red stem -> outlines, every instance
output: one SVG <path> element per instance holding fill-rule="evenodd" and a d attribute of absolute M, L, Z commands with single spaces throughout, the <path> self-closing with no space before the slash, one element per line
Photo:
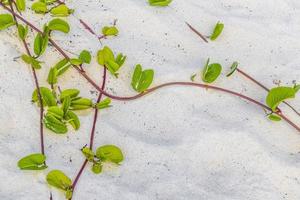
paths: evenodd
<path fill-rule="evenodd" d="M 40 137 L 41 153 L 44 154 L 45 154 L 44 145 L 44 141 L 43 124 L 43 116 L 44 110 L 42 98 L 41 94 L 38 80 L 35 69 L 32 67 L 31 67 L 34 79 L 35 85 L 37 90 L 38 98 L 40 106 Z M 15 20 L 17 27 L 18 25 L 18 21 L 16 15 L 16 14 L 12 5 L 12 2 L 10 2 L 10 4 L 11 12 Z M 22 39 L 22 42 L 26 50 L 27 53 L 31 58 L 32 56 L 30 52 L 29 48 L 25 40 L 26 39 Z"/>
<path fill-rule="evenodd" d="M 244 76 L 256 84 L 262 88 L 266 91 L 268 92 L 271 90 L 265 86 L 261 83 L 252 77 L 248 74 L 241 70 L 242 69 L 237 68 L 237 71 Z M 285 101 L 282 102 L 285 104 L 291 109 L 299 116 L 300 116 L 300 113 L 292 106 L 287 102 Z"/>
<path fill-rule="evenodd" d="M 150 89 L 146 92 L 142 93 L 132 96 L 127 97 L 123 97 L 112 95 L 103 90 L 85 73 L 80 70 L 81 69 L 74 65 L 72 65 L 92 86 L 104 95 L 111 98 L 115 100 L 126 101 L 137 99 L 158 89 L 161 88 L 172 85 L 181 85 L 199 87 L 208 89 L 212 89 L 216 90 L 235 95 L 236 96 L 240 97 L 247 100 L 268 110 L 271 111 L 271 109 L 265 105 L 251 98 L 233 91 L 225 89 L 218 87 L 202 84 L 198 83 L 184 82 L 172 82 L 163 84 Z M 70 59 L 68 55 L 51 39 L 49 39 L 49 40 L 56 49 L 68 60 Z M 15 14 L 18 18 L 38 32 L 42 33 L 41 31 L 21 16 L 17 14 Z M 4 8 L 10 12 L 13 12 L 8 8 L 7 8 L 1 1 L 0 4 Z M 290 120 L 289 121 L 285 120 L 294 127 Z M 298 125 L 296 129 L 300 132 L 300 127 L 299 129 Z"/>
<path fill-rule="evenodd" d="M 198 31 L 188 23 L 186 22 L 185 22 L 190 29 L 195 33 L 202 39 L 207 43 L 208 43 L 208 40 L 204 37 L 206 36 L 204 36 Z"/>
<path fill-rule="evenodd" d="M 90 136 L 90 143 L 89 145 L 90 149 L 93 149 L 94 140 L 95 132 L 96 125 L 99 111 L 96 107 L 95 109 L 94 117 L 93 122 L 93 123 Z M 80 177 L 88 161 L 86 158 L 82 165 L 77 175 L 76 176 L 75 180 L 73 182 L 72 187 L 74 193 L 75 188 Z M 103 78 L 101 88 L 104 90 L 106 82 L 106 78 L 107 72 L 106 68 L 104 68 L 103 73 Z M 99 103 L 100 102 L 103 95 L 104 94 L 100 92 L 99 97 L 98 95 L 97 103 Z"/>

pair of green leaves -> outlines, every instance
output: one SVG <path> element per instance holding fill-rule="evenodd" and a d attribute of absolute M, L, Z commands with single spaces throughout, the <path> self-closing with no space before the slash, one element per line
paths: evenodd
<path fill-rule="evenodd" d="M 207 83 L 211 83 L 215 81 L 219 76 L 222 70 L 222 66 L 218 63 L 215 63 L 209 64 L 210 60 L 208 59 L 204 68 L 202 75 L 202 80 Z"/>
<path fill-rule="evenodd" d="M 61 171 L 59 170 L 51 170 L 47 175 L 46 179 L 48 184 L 56 188 L 64 191 L 66 199 L 71 199 L 72 197 L 73 190 L 72 187 L 72 182 L 70 178 Z"/>
<path fill-rule="evenodd" d="M 104 47 L 104 48 L 98 51 L 97 58 L 99 64 L 106 67 L 110 72 L 110 73 L 116 77 L 118 76 L 118 74 L 117 72 L 124 63 L 126 59 L 126 55 L 125 57 L 122 53 L 119 53 L 115 58 L 114 54 L 111 49 L 107 46 Z"/>
<path fill-rule="evenodd" d="M 167 6 L 173 1 L 171 0 L 148 0 L 149 4 L 152 6 L 158 6 L 162 7 Z"/>
<path fill-rule="evenodd" d="M 89 51 L 85 50 L 83 50 L 80 54 L 78 60 L 77 58 L 69 59 L 71 60 L 64 59 L 60 60 L 55 66 L 50 68 L 48 75 L 47 82 L 51 85 L 53 85 L 57 83 L 58 77 L 65 73 L 70 67 L 72 65 L 80 65 L 84 63 L 85 63 L 89 64 L 91 61 L 91 55 Z"/>
<path fill-rule="evenodd" d="M 49 36 L 48 33 L 44 34 L 40 33 L 37 33 L 37 34 L 34 41 L 34 53 L 35 53 L 37 57 L 41 56 L 45 51 L 48 45 L 49 40 Z"/>
<path fill-rule="evenodd" d="M 269 119 L 275 121 L 279 121 L 282 119 L 276 113 L 279 105 L 284 101 L 291 98 L 295 98 L 296 93 L 299 91 L 299 87 L 296 85 L 293 87 L 287 87 L 279 86 L 281 87 L 272 88 L 269 92 L 266 98 L 266 102 L 269 107 L 271 108 L 273 113 L 272 112 L 269 116 Z"/>
<path fill-rule="evenodd" d="M 41 69 L 41 62 L 37 60 L 37 59 L 25 54 L 24 53 L 21 57 L 24 62 L 30 65 L 31 65 L 32 68 L 37 69 Z"/>
<path fill-rule="evenodd" d="M 122 152 L 120 148 L 114 145 L 105 145 L 98 148 L 97 149 L 95 154 L 90 148 L 86 147 L 82 148 L 82 152 L 88 161 L 93 163 L 92 167 L 92 171 L 96 174 L 98 174 L 102 172 L 102 169 L 103 163 L 108 162 L 114 163 L 119 165 L 124 159 L 123 153 Z"/>
<path fill-rule="evenodd" d="M 31 154 L 27 156 L 24 157 L 18 161 L 18 167 L 22 170 L 42 170 L 47 168 L 47 165 L 45 164 L 46 156 L 42 154 L 38 153 L 34 154 Z"/>
<path fill-rule="evenodd" d="M 12 15 L 8 14 L 0 14 L 0 30 L 4 30 L 11 26 L 15 25 L 16 22 L 15 21 Z"/>
<path fill-rule="evenodd" d="M 65 4 L 61 4 L 57 6 L 52 8 L 50 11 L 50 14 L 51 12 L 52 16 L 59 17 L 64 17 L 68 16 L 73 13 L 74 13 L 74 10 L 73 9 L 69 9 Z"/>
<path fill-rule="evenodd" d="M 224 24 L 219 22 L 215 25 L 215 27 L 211 36 L 210 35 L 210 40 L 211 40 L 213 41 L 217 39 L 222 32 L 224 28 Z"/>
<path fill-rule="evenodd" d="M 102 34 L 105 36 L 114 36 L 118 35 L 119 31 L 118 30 L 115 26 L 106 26 L 102 28 Z"/>
<path fill-rule="evenodd" d="M 151 69 L 143 70 L 141 65 L 139 64 L 137 65 L 136 65 L 132 79 L 131 84 L 134 90 L 138 92 L 143 92 L 147 90 L 150 86 L 153 81 L 154 75 L 154 71 Z"/>

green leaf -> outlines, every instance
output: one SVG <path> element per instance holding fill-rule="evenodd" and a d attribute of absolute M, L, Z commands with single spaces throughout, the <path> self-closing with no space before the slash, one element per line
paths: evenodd
<path fill-rule="evenodd" d="M 35 53 L 38 57 L 44 53 L 48 45 L 48 43 L 49 39 L 47 35 L 43 35 L 40 33 L 38 33 L 35 38 L 34 43 L 34 51 Z"/>
<path fill-rule="evenodd" d="M 53 68 L 50 68 L 48 75 L 47 82 L 51 85 L 55 84 L 57 83 L 57 79 L 58 73 L 57 68 L 51 67 Z"/>
<path fill-rule="evenodd" d="M 38 1 L 38 2 L 33 3 L 31 7 L 32 10 L 36 13 L 41 14 L 45 14 L 47 11 L 47 7 L 46 3 Z"/>
<path fill-rule="evenodd" d="M 95 155 L 93 151 L 88 147 L 83 147 L 81 150 L 83 154 L 86 158 L 87 160 L 91 162 L 94 161 L 94 157 Z"/>
<path fill-rule="evenodd" d="M 49 29 L 53 31 L 53 30 L 58 31 L 64 32 L 65 33 L 69 33 L 70 29 L 70 28 L 69 24 L 65 21 L 61 19 L 57 18 L 52 20 L 51 20 L 48 25 Z"/>
<path fill-rule="evenodd" d="M 65 112 L 65 115 L 68 111 L 70 107 L 71 103 L 71 97 L 70 96 L 66 96 L 63 101 L 62 107 L 63 111 L 64 114 Z"/>
<path fill-rule="evenodd" d="M 94 163 L 92 166 L 92 170 L 95 174 L 99 174 L 103 171 L 102 170 L 103 167 L 101 163 Z"/>
<path fill-rule="evenodd" d="M 213 41 L 217 39 L 222 32 L 224 28 L 224 24 L 223 24 L 219 22 L 218 22 L 215 27 L 213 33 L 210 37 L 211 40 Z"/>
<path fill-rule="evenodd" d="M 93 105 L 93 104 L 91 100 L 86 98 L 78 98 L 80 99 L 73 100 L 71 101 L 71 105 L 70 109 L 73 110 L 81 110 L 88 109 L 94 106 Z"/>
<path fill-rule="evenodd" d="M 274 121 L 281 121 L 281 117 L 275 114 L 271 114 L 267 117 L 271 120 Z"/>
<path fill-rule="evenodd" d="M 191 75 L 190 79 L 193 83 L 194 82 L 197 75 L 198 74 L 193 74 L 194 75 Z"/>
<path fill-rule="evenodd" d="M 40 64 L 41 62 L 32 57 L 31 57 L 27 55 L 23 54 L 21 57 L 24 62 L 31 65 L 31 67 L 33 67 L 35 69 L 41 69 L 41 65 Z"/>
<path fill-rule="evenodd" d="M 126 55 L 125 57 L 121 52 L 120 54 L 118 54 L 115 60 L 115 61 L 119 66 L 120 67 L 123 65 L 126 59 Z"/>
<path fill-rule="evenodd" d="M 97 55 L 98 61 L 99 64 L 103 66 L 108 62 L 106 61 L 112 60 L 110 61 L 114 61 L 114 55 L 111 49 L 107 46 L 106 46 L 101 50 L 99 50 Z"/>
<path fill-rule="evenodd" d="M 76 65 L 77 66 L 82 64 L 84 62 L 80 59 L 74 58 L 70 59 L 69 61 L 72 65 Z"/>
<path fill-rule="evenodd" d="M 237 63 L 239 62 L 233 62 L 233 63 L 230 69 L 231 70 L 226 76 L 228 77 L 232 75 L 237 69 L 239 64 Z"/>
<path fill-rule="evenodd" d="M 0 14 L 0 30 L 3 30 L 8 28 L 9 27 L 14 25 L 15 23 L 15 22 L 12 15 L 8 14 Z"/>
<path fill-rule="evenodd" d="M 51 9 L 50 12 L 53 16 L 58 17 L 64 17 L 68 16 L 74 12 L 74 10 L 73 9 L 69 9 L 65 4 L 61 4 Z"/>
<path fill-rule="evenodd" d="M 58 170 L 51 170 L 47 175 L 46 179 L 48 184 L 62 190 L 66 191 L 70 190 L 72 186 L 72 182 L 70 178 L 63 173 L 62 171 Z"/>
<path fill-rule="evenodd" d="M 123 161 L 124 158 L 121 149 L 114 145 L 105 145 L 100 147 L 99 147 L 96 152 L 96 157 L 100 159 L 102 160 L 100 161 L 107 161 L 112 162 L 118 164 Z"/>
<path fill-rule="evenodd" d="M 209 59 L 208 59 L 205 67 L 203 71 L 202 80 L 207 83 L 211 83 L 215 81 L 219 76 L 222 70 L 222 66 L 221 65 L 217 63 L 209 64 Z"/>
<path fill-rule="evenodd" d="M 71 65 L 67 59 L 63 59 L 57 63 L 57 64 L 53 67 L 56 68 L 58 72 L 57 75 L 58 76 L 62 75 L 64 73 L 68 70 Z"/>
<path fill-rule="evenodd" d="M 84 50 L 80 53 L 79 58 L 82 62 L 83 63 L 85 63 L 90 64 L 91 60 L 91 55 L 89 51 L 85 50 Z"/>
<path fill-rule="evenodd" d="M 18 25 L 18 34 L 21 40 L 25 40 L 26 36 L 27 38 L 28 30 L 28 26 L 24 27 L 23 25 L 19 24 Z"/>
<path fill-rule="evenodd" d="M 110 27 L 108 26 L 106 26 L 102 28 L 102 34 L 106 36 L 115 36 L 119 33 L 118 29 L 114 26 L 110 26 Z"/>
<path fill-rule="evenodd" d="M 40 87 L 40 91 L 43 103 L 43 106 L 49 106 L 47 107 L 56 106 L 57 104 L 56 99 L 54 95 L 51 90 L 45 87 Z M 35 89 L 32 95 L 32 102 L 38 102 L 38 94 L 37 89 Z"/>
<path fill-rule="evenodd" d="M 267 105 L 274 111 L 276 111 L 278 106 L 281 102 L 287 100 L 285 99 L 293 98 L 295 97 L 295 93 L 296 93 L 294 88 L 292 87 L 277 87 L 272 89 L 271 89 L 268 94 L 266 100 Z"/>
<path fill-rule="evenodd" d="M 78 130 L 80 127 L 80 121 L 77 115 L 73 112 L 69 110 L 65 116 L 65 118 L 71 125 L 75 130 Z"/>
<path fill-rule="evenodd" d="M 18 167 L 22 170 L 42 170 L 47 168 L 47 165 L 45 164 L 46 156 L 42 154 L 38 153 L 34 154 L 32 154 L 25 157 L 24 157 L 18 161 Z"/>
<path fill-rule="evenodd" d="M 173 1 L 171 0 L 148 0 L 149 4 L 152 6 L 158 6 L 162 7 L 167 6 Z"/>
<path fill-rule="evenodd" d="M 107 98 L 102 101 L 96 104 L 95 107 L 98 109 L 104 109 L 112 106 L 109 104 L 111 103 L 111 99 L 109 98 Z"/>
<path fill-rule="evenodd" d="M 60 108 L 57 106 L 52 106 L 48 108 L 47 113 L 48 113 L 53 116 L 60 120 L 62 120 L 64 116 L 64 111 Z"/>
<path fill-rule="evenodd" d="M 25 0 L 17 0 L 15 1 L 16 5 L 16 6 L 19 12 L 24 11 L 26 7 L 26 3 Z"/>
<path fill-rule="evenodd" d="M 67 90 L 63 90 L 60 95 L 60 100 L 62 101 L 68 96 L 72 98 L 74 98 L 78 96 L 80 92 L 78 89 L 65 89 Z"/>
<path fill-rule="evenodd" d="M 118 77 L 118 75 L 117 71 L 118 71 L 120 67 L 116 62 L 112 60 L 108 60 L 105 64 L 104 66 L 108 69 L 110 73 L 116 77 Z"/>
<path fill-rule="evenodd" d="M 139 63 L 138 65 L 136 65 L 133 76 L 132 77 L 131 86 L 132 84 L 133 89 L 137 91 L 138 92 L 143 92 L 148 89 L 151 84 L 153 80 L 154 75 L 154 71 L 152 69 L 144 70 L 143 72 L 142 67 Z"/>
<path fill-rule="evenodd" d="M 58 119 L 53 115 L 49 113 L 48 113 L 44 116 L 44 120 L 43 121 L 46 127 L 50 130 L 58 134 L 63 134 L 67 133 L 68 130 L 66 125 L 60 120 Z"/>

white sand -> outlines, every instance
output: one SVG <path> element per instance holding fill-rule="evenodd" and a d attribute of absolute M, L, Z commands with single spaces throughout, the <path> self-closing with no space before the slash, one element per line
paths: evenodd
<path fill-rule="evenodd" d="M 74 195 L 74 200 L 92 199 L 119 200 L 203 200 L 277 200 L 281 199 L 296 200 L 300 199 L 300 134 L 284 122 L 275 123 L 268 120 L 260 108 L 237 98 L 213 91 L 206 91 L 201 89 L 180 87 L 172 87 L 160 91 L 139 100 L 127 103 L 114 101 L 112 108 L 101 112 L 97 127 L 95 146 L 112 143 L 121 147 L 126 157 L 124 163 L 116 169 L 106 169 L 102 175 L 95 175 L 89 170 L 90 166 L 84 171 Z M 222 63 L 224 70 L 222 76 L 214 85 L 223 86 L 253 97 L 263 103 L 267 93 L 237 74 L 229 78 L 224 77 L 231 63 L 236 60 L 240 62 L 242 68 L 269 87 L 275 86 L 273 80 L 281 80 L 282 84 L 292 84 L 292 80 L 299 80 L 300 46 L 300 2 L 296 0 L 254 0 L 250 1 L 230 0 L 175 0 L 168 8 L 156 8 L 148 6 L 145 0 L 112 0 L 91 1 L 67 1 L 69 7 L 76 9 L 75 16 L 84 19 L 98 32 L 102 26 L 112 23 L 113 19 L 117 18 L 120 36 L 103 41 L 116 51 L 126 53 L 128 59 L 118 80 L 109 77 L 107 89 L 111 92 L 122 95 L 135 94 L 130 87 L 130 75 L 135 63 L 141 63 L 146 68 L 154 68 L 156 73 L 154 85 L 168 81 L 183 80 L 189 81 L 190 75 L 201 70 L 205 60 L 209 57 L 213 61 Z M 39 152 L 39 109 L 30 102 L 34 84 L 30 69 L 19 59 L 13 60 L 25 51 L 16 37 L 14 27 L 0 33 L 0 199 L 5 200 L 42 200 L 49 199 L 49 191 L 53 192 L 54 200 L 64 199 L 63 193 L 46 185 L 45 176 L 50 169 L 60 169 L 73 179 L 84 159 L 79 150 L 84 145 L 88 143 L 93 114 L 80 116 L 82 126 L 79 132 L 70 132 L 66 135 L 59 135 L 46 131 L 45 138 L 48 169 L 42 172 L 21 172 L 16 165 L 18 159 L 30 153 Z M 83 49 L 88 49 L 95 55 L 102 45 L 79 24 L 75 17 L 71 16 L 69 20 L 72 25 L 72 32 L 68 35 L 57 33 L 53 38 L 68 51 L 78 53 Z M 95 90 L 72 69 L 59 82 L 62 88 L 74 87 L 82 89 L 82 95 L 96 99 L 96 94 L 90 94 Z M 204 34 L 209 34 L 218 20 L 225 23 L 225 31 L 217 41 L 206 44 L 188 29 L 183 22 L 188 21 Z M 38 73 L 42 85 L 46 86 L 47 70 L 60 58 L 58 53 L 49 49 L 43 59 L 46 63 Z M 100 83 L 102 68 L 94 62 L 87 69 L 89 74 Z M 26 16 L 39 27 L 49 19 L 27 12 Z M 297 122 L 297 117 L 283 106 L 289 116 Z M 296 100 L 291 103 L 300 109 L 300 102 Z"/>

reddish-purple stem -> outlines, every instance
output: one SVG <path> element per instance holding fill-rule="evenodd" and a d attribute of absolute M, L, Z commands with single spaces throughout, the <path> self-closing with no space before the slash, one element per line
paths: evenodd
<path fill-rule="evenodd" d="M 93 122 L 93 123 L 90 136 L 90 143 L 89 145 L 90 149 L 93 149 L 94 140 L 95 132 L 96 125 L 99 111 L 96 107 L 95 109 L 94 117 Z M 75 180 L 73 182 L 72 187 L 74 193 L 75 188 L 80 177 L 88 161 L 86 158 L 82 165 L 77 175 L 76 176 Z M 103 91 L 104 90 L 106 81 L 106 76 L 107 72 L 106 68 L 104 68 L 103 73 L 103 78 L 101 87 Z M 97 103 L 99 103 L 100 102 L 103 95 L 100 91 L 99 97 L 98 95 Z"/>
<path fill-rule="evenodd" d="M 205 36 L 204 36 L 198 31 L 187 22 L 185 22 L 190 29 L 195 33 L 202 39 L 207 43 L 208 43 L 208 41 Z"/>
<path fill-rule="evenodd" d="M 232 94 L 247 100 L 257 105 L 270 111 L 272 110 L 267 106 L 251 98 L 233 91 L 232 91 L 218 87 L 202 84 L 198 83 L 184 82 L 172 82 L 163 84 L 150 89 L 146 92 L 138 94 L 133 96 L 125 97 L 116 96 L 108 93 L 100 88 L 87 74 L 82 72 L 77 66 L 73 65 L 72 65 L 74 69 L 76 69 L 92 86 L 104 95 L 111 98 L 115 100 L 126 101 L 134 100 L 146 95 L 160 88 L 161 88 L 172 85 L 179 85 L 190 86 L 199 87 L 207 89 L 211 89 L 225 92 L 226 93 Z M 51 39 L 49 39 L 49 40 L 54 47 L 68 60 L 70 60 L 69 56 Z M 42 33 L 41 31 L 21 16 L 17 14 L 15 14 L 18 18 L 38 32 Z M 10 12 L 13 12 L 8 8 L 7 8 L 1 1 L 0 4 L 4 8 Z M 294 127 L 290 120 L 286 120 L 288 123 Z M 295 127 L 300 133 L 300 127 L 297 126 L 297 128 Z"/>
<path fill-rule="evenodd" d="M 43 125 L 43 116 L 44 110 L 42 98 L 40 89 L 38 80 L 35 69 L 32 67 L 31 67 L 33 74 L 35 84 L 37 91 L 38 99 L 40 106 L 40 137 L 41 153 L 44 154 L 45 154 L 44 146 L 44 142 Z M 12 5 L 12 2 L 10 2 L 10 4 L 11 12 L 15 20 L 17 27 L 18 25 L 18 21 L 16 15 L 16 14 Z M 22 39 L 22 42 L 26 50 L 27 53 L 31 58 L 32 56 L 30 52 L 29 48 L 25 40 L 26 39 Z"/>
<path fill-rule="evenodd" d="M 105 35 L 99 36 L 95 33 L 95 32 L 86 22 L 81 19 L 79 19 L 79 21 L 87 31 L 91 33 L 91 34 L 95 36 L 100 40 L 106 38 L 106 36 Z"/>
<path fill-rule="evenodd" d="M 242 70 L 238 68 L 237 67 L 237 72 L 238 72 L 248 79 L 250 80 L 262 88 L 266 91 L 268 92 L 271 90 L 264 85 L 258 81 Z M 285 101 L 282 102 L 289 107 L 291 109 L 299 116 L 300 116 L 300 113 L 292 106 L 287 102 Z"/>

